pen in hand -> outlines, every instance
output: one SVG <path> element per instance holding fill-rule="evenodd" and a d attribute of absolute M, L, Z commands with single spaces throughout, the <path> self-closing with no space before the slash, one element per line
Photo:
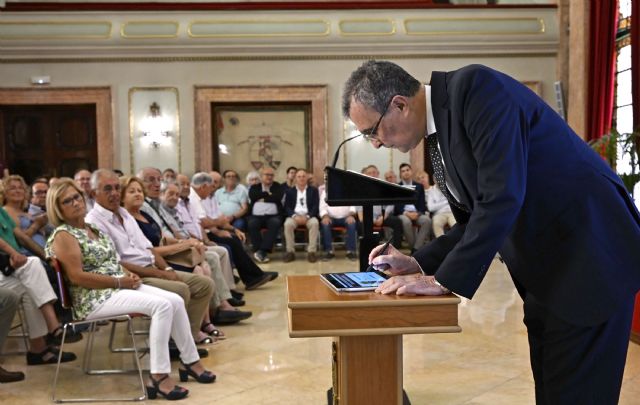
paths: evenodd
<path fill-rule="evenodd" d="M 372 264 L 369 265 L 366 271 L 371 271 L 378 270 L 382 271 L 386 270 L 390 267 L 388 264 L 384 263 L 383 264 L 376 266 Z M 392 239 L 390 237 L 390 239 L 386 241 L 382 248 L 376 256 L 376 257 L 385 254 L 390 244 Z"/>

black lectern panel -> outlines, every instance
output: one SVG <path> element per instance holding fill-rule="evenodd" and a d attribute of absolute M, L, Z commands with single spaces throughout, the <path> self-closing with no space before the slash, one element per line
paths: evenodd
<path fill-rule="evenodd" d="M 339 169 L 327 166 L 325 169 L 326 177 L 326 183 L 325 183 L 327 199 L 327 204 L 331 206 L 342 206 L 387 205 L 391 204 L 404 203 L 408 204 L 417 202 L 417 197 L 416 192 L 412 189 L 391 183 L 354 172 Z"/>
<path fill-rule="evenodd" d="M 326 174 L 325 188 L 327 197 L 326 201 L 329 206 L 363 206 L 363 234 L 361 238 L 359 256 L 360 271 L 365 271 L 368 266 L 368 254 L 379 242 L 379 237 L 373 234 L 373 205 L 408 204 L 417 202 L 417 194 L 415 190 L 363 175 L 359 173 L 343 170 L 328 166 L 324 169 Z"/>

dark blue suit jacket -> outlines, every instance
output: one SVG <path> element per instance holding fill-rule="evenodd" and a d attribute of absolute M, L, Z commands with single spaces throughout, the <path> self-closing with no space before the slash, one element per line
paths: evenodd
<path fill-rule="evenodd" d="M 417 201 L 415 205 L 417 211 L 421 214 L 426 214 L 426 204 L 424 188 L 422 184 L 418 183 L 412 181 L 412 183 L 415 187 L 415 191 L 417 194 Z M 405 204 L 395 204 L 394 207 L 394 215 L 399 215 L 403 214 L 404 210 Z M 399 185 L 403 185 L 403 183 L 398 183 Z"/>
<path fill-rule="evenodd" d="M 480 65 L 472 65 L 453 72 L 433 72 L 431 101 L 440 148 L 453 184 L 460 194 L 461 202 L 471 210 L 469 215 L 451 206 L 458 223 L 452 230 L 414 254 L 424 270 L 434 275 L 444 286 L 465 297 L 472 297 L 479 286 L 496 252 L 500 252 L 520 293 L 531 293 L 539 302 L 559 317 L 574 324 L 593 325 L 603 322 L 640 289 L 640 216 L 620 179 L 588 145 L 574 133 L 555 111 L 529 89 L 509 76 Z"/>
<path fill-rule="evenodd" d="M 307 205 L 308 213 L 310 217 L 319 217 L 319 194 L 318 189 L 312 186 L 308 186 L 306 190 L 306 194 L 305 203 Z M 290 217 L 294 215 L 294 212 L 296 204 L 297 192 L 297 187 L 286 189 L 285 194 L 285 200 L 284 205 L 285 213 L 286 217 Z"/>

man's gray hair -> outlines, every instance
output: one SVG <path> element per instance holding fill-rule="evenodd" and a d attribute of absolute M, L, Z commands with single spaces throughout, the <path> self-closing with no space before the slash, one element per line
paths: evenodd
<path fill-rule="evenodd" d="M 399 66 L 391 62 L 370 60 L 364 63 L 357 69 L 353 72 L 345 84 L 342 100 L 342 110 L 344 117 L 350 118 L 350 108 L 352 99 L 366 107 L 371 108 L 381 113 L 386 109 L 392 98 L 396 95 L 411 97 L 418 93 L 421 83 L 407 72 Z"/>
<path fill-rule="evenodd" d="M 160 184 L 160 191 L 163 195 L 167 189 L 170 185 L 173 185 L 177 187 L 179 191 L 180 187 L 176 181 L 171 180 L 169 181 L 162 181 Z"/>
<path fill-rule="evenodd" d="M 147 170 L 152 170 L 156 171 L 161 174 L 163 173 L 160 170 L 160 169 L 153 167 L 144 167 L 140 169 L 136 175 L 137 178 L 143 179 L 143 172 Z"/>
<path fill-rule="evenodd" d="M 194 187 L 199 187 L 203 185 L 204 184 L 213 184 L 213 179 L 208 173 L 204 172 L 198 172 L 193 175 L 191 181 L 191 185 Z"/>
<path fill-rule="evenodd" d="M 97 169 L 91 174 L 90 183 L 91 189 L 95 191 L 96 190 L 98 189 L 99 181 L 104 177 L 109 177 L 109 178 L 113 177 L 118 178 L 118 175 L 113 171 L 109 169 Z"/>

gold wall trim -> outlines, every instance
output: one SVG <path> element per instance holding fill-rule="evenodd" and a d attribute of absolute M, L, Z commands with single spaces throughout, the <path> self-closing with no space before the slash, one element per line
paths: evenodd
<path fill-rule="evenodd" d="M 0 23 L 0 40 L 40 40 L 63 39 L 73 40 L 78 39 L 110 39 L 112 34 L 112 23 L 109 21 L 5 21 Z M 91 27 L 98 30 L 94 33 L 89 32 Z M 83 30 L 78 28 L 83 26 L 87 27 Z M 30 29 L 34 32 L 29 33 Z"/>
<path fill-rule="evenodd" d="M 320 19 L 305 19 L 287 20 L 283 19 L 281 20 L 210 20 L 194 21 L 189 24 L 187 32 L 189 37 L 194 38 L 220 38 L 243 37 L 288 37 L 311 36 L 327 36 L 330 32 L 330 22 Z M 318 31 L 314 32 L 307 30 L 291 30 L 296 26 L 307 27 L 311 24 L 316 24 L 318 27 Z M 221 32 L 202 33 L 198 33 L 198 28 L 208 27 L 213 28 L 217 27 Z M 228 29 L 219 29 L 225 27 Z M 271 29 L 263 29 L 269 27 Z"/>
<path fill-rule="evenodd" d="M 145 39 L 176 38 L 178 37 L 179 23 L 175 21 L 129 21 L 122 24 L 120 28 L 120 37 L 127 39 Z M 164 27 L 165 29 L 172 27 L 173 29 L 173 33 L 163 33 L 160 29 Z M 151 31 L 148 33 L 141 33 L 139 32 L 146 27 Z M 153 28 L 159 29 L 157 32 L 153 33 Z"/>
<path fill-rule="evenodd" d="M 403 24 L 406 35 L 502 35 L 506 34 L 519 35 L 532 35 L 544 34 L 546 30 L 545 23 L 542 18 L 534 17 L 472 17 L 461 17 L 459 18 L 415 18 L 405 19 Z M 472 29 L 475 22 L 491 26 L 491 22 L 500 24 L 507 22 L 536 23 L 537 28 L 533 30 L 483 30 L 485 29 L 477 30 Z M 449 30 L 422 30 L 411 29 L 410 26 L 417 23 L 435 24 L 446 23 L 452 28 Z M 461 29 L 466 25 L 470 25 L 469 29 Z"/>
<path fill-rule="evenodd" d="M 396 34 L 396 25 L 394 20 L 390 19 L 345 19 L 339 21 L 338 26 L 340 36 L 373 36 L 392 35 Z M 366 31 L 348 31 L 348 27 L 352 25 L 356 26 L 361 25 L 367 27 L 375 27 L 378 24 L 389 24 L 389 29 L 385 31 L 374 30 Z"/>
<path fill-rule="evenodd" d="M 130 169 L 130 173 L 135 174 L 135 168 L 134 155 L 135 125 L 132 107 L 132 102 L 133 94 L 140 91 L 165 91 L 174 93 L 176 98 L 176 109 L 174 118 L 175 122 L 176 134 L 177 156 L 178 165 L 177 169 L 178 173 L 182 173 L 181 148 L 180 117 L 180 105 L 179 92 L 177 87 L 131 87 L 128 92 L 128 105 L 129 127 L 129 149 Z"/>
<path fill-rule="evenodd" d="M 245 56 L 241 55 L 225 56 L 195 56 L 145 57 L 105 57 L 83 58 L 22 58 L 0 59 L 0 64 L 58 63 L 149 63 L 172 62 L 208 62 L 231 61 L 283 61 L 324 60 L 356 60 L 379 59 L 412 59 L 435 58 L 451 58 L 452 54 L 448 52 L 435 52 L 433 53 L 409 54 L 388 54 L 312 55 L 257 55 Z M 556 56 L 558 52 L 549 50 L 545 52 L 538 51 L 510 53 L 497 51 L 485 53 L 476 52 L 470 53 L 459 53 L 452 56 L 477 57 L 512 58 L 516 55 L 520 57 L 549 57 Z"/>

